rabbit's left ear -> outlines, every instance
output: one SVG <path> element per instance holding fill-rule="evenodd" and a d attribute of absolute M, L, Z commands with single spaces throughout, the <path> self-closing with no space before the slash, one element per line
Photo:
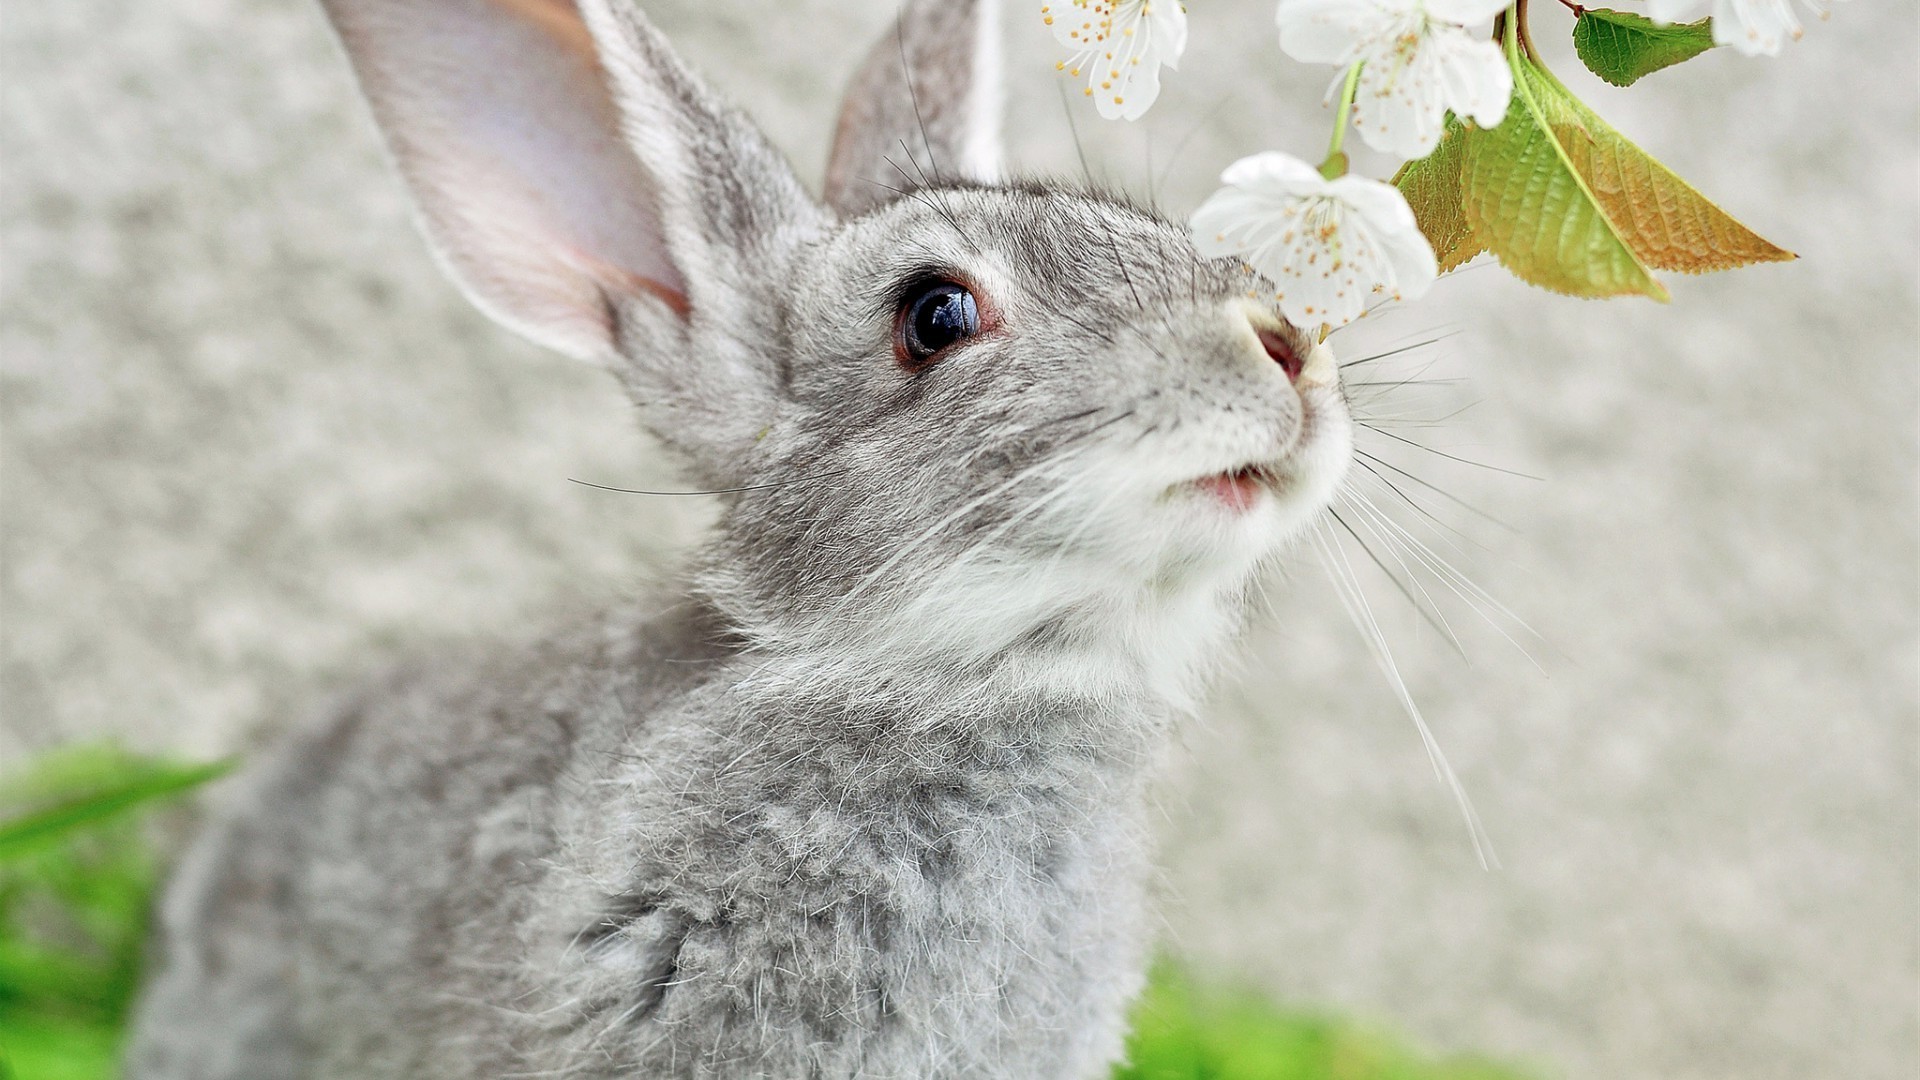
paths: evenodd
<path fill-rule="evenodd" d="M 848 218 L 894 198 L 893 190 L 946 179 L 993 181 L 1000 173 L 1001 66 L 997 0 L 906 0 L 893 27 L 876 42 L 845 94 L 827 174 L 825 197 L 830 206 Z"/>
<path fill-rule="evenodd" d="M 427 233 L 454 278 L 483 311 L 542 344 L 579 357 L 614 361 L 628 312 L 672 333 L 692 322 L 728 327 L 762 299 L 748 286 L 796 238 L 824 229 L 830 220 L 750 123 L 708 93 L 627 0 L 321 0 L 351 60 L 382 132 L 418 203 Z M 670 393 L 690 372 L 649 372 Z"/>

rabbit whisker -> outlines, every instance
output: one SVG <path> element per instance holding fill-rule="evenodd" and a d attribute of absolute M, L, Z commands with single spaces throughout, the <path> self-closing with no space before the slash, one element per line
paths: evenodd
<path fill-rule="evenodd" d="M 1231 91 L 1220 96 L 1189 129 L 1185 135 L 1176 143 L 1160 174 L 1151 180 L 1149 192 L 1162 188 L 1167 176 L 1178 163 L 1180 154 L 1202 130 L 1206 129 L 1217 115 L 1223 109 L 1238 96 L 1237 92 Z"/>
<path fill-rule="evenodd" d="M 1100 520 L 1109 506 L 1124 493 L 1124 489 L 1116 487 L 1085 517 L 1080 526 L 1054 547 L 1055 551 L 1046 566 L 1043 577 L 1051 577 L 1058 565 L 1073 548 L 1088 529 Z"/>
<path fill-rule="evenodd" d="M 1365 396 L 1368 401 L 1385 398 L 1397 391 L 1411 385 L 1443 385 L 1460 380 L 1449 380 L 1427 379 L 1423 377 L 1440 361 L 1441 357 L 1435 357 L 1422 364 L 1403 379 L 1386 379 L 1348 382 L 1343 379 L 1343 386 L 1348 388 L 1363 387 L 1374 388 Z"/>
<path fill-rule="evenodd" d="M 1420 616 L 1446 639 L 1463 660 L 1468 659 L 1464 648 L 1438 605 L 1413 571 L 1400 556 L 1391 544 L 1387 544 L 1388 553 L 1407 575 L 1404 582 L 1386 564 L 1372 547 L 1334 508 L 1328 507 L 1328 513 L 1354 540 Z M 1362 524 L 1377 538 L 1387 542 L 1362 518 Z M 1413 590 L 1417 589 L 1425 604 L 1415 597 Z"/>
<path fill-rule="evenodd" d="M 905 6 L 896 14 L 895 36 L 904 80 L 918 128 L 936 178 L 940 177 L 940 171 L 920 106 L 916 86 L 913 79 L 905 42 Z"/>
<path fill-rule="evenodd" d="M 1158 203 L 1153 182 L 1153 177 L 1155 172 L 1153 162 L 1153 132 L 1151 128 L 1144 128 L 1143 132 L 1144 140 L 1144 173 L 1148 177 L 1147 198 L 1148 207 L 1157 211 Z"/>
<path fill-rule="evenodd" d="M 1440 334 L 1428 339 L 1364 357 L 1344 362 L 1339 365 L 1342 370 L 1374 362 L 1438 343 L 1463 332 L 1457 329 Z"/>
<path fill-rule="evenodd" d="M 1471 801 L 1440 747 L 1393 659 L 1384 634 L 1374 617 L 1351 564 L 1337 540 L 1328 535 L 1323 522 L 1307 534 L 1317 549 L 1343 607 L 1365 641 L 1400 702 L 1403 710 L 1413 721 L 1437 776 L 1450 790 L 1464 820 L 1482 868 L 1490 870 L 1499 865 L 1488 836 Z"/>
<path fill-rule="evenodd" d="M 1469 579 L 1402 526 L 1382 513 L 1360 494 L 1343 492 L 1339 498 L 1357 513 L 1368 516 L 1387 531 L 1381 537 L 1390 541 L 1410 555 L 1451 590 L 1544 675 L 1544 669 L 1530 651 L 1508 632 L 1487 609 L 1493 609 L 1539 641 L 1545 638 L 1484 589 Z"/>
<path fill-rule="evenodd" d="M 950 525 L 993 498 L 1048 468 L 1066 462 L 1050 460 L 1038 463 L 1020 472 L 938 519 L 918 536 L 900 549 L 880 567 L 866 575 L 841 600 L 832 613 L 836 616 L 845 612 L 852 602 L 903 560 Z"/>
<path fill-rule="evenodd" d="M 899 188 L 872 178 L 864 178 L 868 182 L 907 198 L 911 198 L 932 210 L 947 221 L 964 245 L 976 253 L 980 252 L 972 238 L 946 208 L 935 202 L 924 190 L 920 190 L 924 185 L 916 186 L 913 179 L 890 155 L 884 159 L 900 173 L 909 187 Z"/>
<path fill-rule="evenodd" d="M 601 484 L 568 477 L 569 482 L 591 488 L 612 492 L 665 497 L 720 495 L 776 488 L 809 482 L 846 473 L 851 468 L 841 468 L 781 481 L 716 489 L 683 491 L 631 489 Z"/>
<path fill-rule="evenodd" d="M 1116 265 L 1128 287 L 1138 311 L 1144 312 L 1145 308 L 1133 279 L 1118 248 L 1116 239 L 1110 222 L 1101 217 L 1099 220 L 1107 236 L 1108 244 Z M 1169 307 L 1169 317 L 1172 313 Z"/>
<path fill-rule="evenodd" d="M 845 612 L 850 603 L 912 553 L 947 527 L 995 497 L 1044 471 L 1067 465 L 1082 455 L 1083 451 L 1045 460 L 1017 472 L 1011 477 L 938 519 L 918 536 L 900 549 L 878 568 L 862 578 L 842 599 L 831 614 L 837 615 Z M 1132 415 L 1134 410 L 1130 408 L 1121 413 L 1070 437 L 1061 445 L 1071 446 Z"/>
<path fill-rule="evenodd" d="M 1525 479 L 1545 482 L 1543 477 L 1517 471 L 1462 457 L 1445 452 L 1387 430 L 1382 429 L 1369 422 L 1357 421 L 1373 432 L 1443 458 L 1492 471 Z"/>
<path fill-rule="evenodd" d="M 1374 454 L 1356 448 L 1355 453 L 1358 457 L 1398 474 L 1471 513 L 1511 533 L 1520 531 L 1516 527 L 1419 476 Z"/>
<path fill-rule="evenodd" d="M 1364 387 L 1383 387 L 1391 389 L 1412 385 L 1419 386 L 1439 386 L 1463 383 L 1469 381 L 1461 378 L 1426 378 L 1412 377 L 1404 380 L 1363 380 L 1343 381 L 1342 385 L 1347 388 Z"/>
<path fill-rule="evenodd" d="M 1099 338 L 1110 347 L 1117 344 L 1115 338 L 1108 332 L 1062 311 L 1057 313 L 1058 317 L 1087 332 Z"/>
<path fill-rule="evenodd" d="M 1084 183 L 1091 189 L 1094 185 L 1094 181 L 1084 147 L 1078 131 L 1064 83 L 1057 83 L 1056 85 L 1063 112 L 1082 172 Z"/>
<path fill-rule="evenodd" d="M 1054 315 L 1097 337 L 1110 346 L 1117 345 L 1115 338 L 1110 334 L 1063 311 L 1057 311 Z M 1123 325 L 1129 330 L 1158 357 L 1169 364 L 1173 363 L 1172 359 L 1141 329 L 1129 323 Z"/>
<path fill-rule="evenodd" d="M 913 152 L 906 140 L 903 138 L 896 141 L 906 155 L 910 164 L 914 165 L 914 170 L 918 175 L 918 181 L 908 176 L 908 183 L 921 187 L 933 186 L 917 159 L 917 155 Z M 886 160 L 904 175 L 908 175 L 888 156 Z"/>
<path fill-rule="evenodd" d="M 1488 549 L 1454 526 L 1440 518 L 1426 506 L 1411 497 L 1398 485 L 1378 470 L 1371 462 L 1356 457 L 1355 463 L 1361 466 L 1377 482 L 1383 485 L 1397 497 L 1425 518 L 1432 526 L 1443 529 L 1484 550 Z"/>

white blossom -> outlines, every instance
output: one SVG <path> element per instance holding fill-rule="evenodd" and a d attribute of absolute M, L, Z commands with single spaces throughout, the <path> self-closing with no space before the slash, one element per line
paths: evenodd
<path fill-rule="evenodd" d="M 1649 0 L 1649 17 L 1660 23 L 1692 22 L 1710 13 L 1715 45 L 1729 46 L 1748 56 L 1777 55 L 1788 40 L 1797 40 L 1804 32 L 1788 0 Z M 1803 0 L 1821 19 L 1830 15 L 1829 0 Z"/>
<path fill-rule="evenodd" d="M 1447 110 L 1490 128 L 1503 120 L 1513 88 L 1512 75 L 1500 46 L 1485 35 L 1469 32 L 1468 25 L 1485 22 L 1508 6 L 1508 0 L 1281 0 L 1276 17 L 1283 51 L 1299 61 L 1347 66 L 1362 62 L 1355 102 L 1354 126 L 1370 146 L 1406 158 L 1424 157 L 1437 146 Z"/>
<path fill-rule="evenodd" d="M 1058 42 L 1073 52 L 1056 67 L 1070 77 L 1085 79 L 1084 94 L 1093 99 L 1101 117 L 1137 120 L 1153 104 L 1160 90 L 1160 67 L 1176 69 L 1187 40 L 1186 11 L 1180 0 L 1045 0 L 1040 13 Z"/>
<path fill-rule="evenodd" d="M 1240 159 L 1222 173 L 1223 188 L 1211 196 L 1190 219 L 1195 243 L 1204 256 L 1238 256 L 1278 287 L 1275 297 L 1287 319 L 1302 327 L 1342 326 L 1365 312 L 1370 300 L 1390 296 L 1414 299 L 1425 293 L 1438 274 L 1435 257 L 1402 194 L 1390 184 L 1351 175 L 1329 180 L 1302 160 L 1283 153 L 1267 152 Z"/>

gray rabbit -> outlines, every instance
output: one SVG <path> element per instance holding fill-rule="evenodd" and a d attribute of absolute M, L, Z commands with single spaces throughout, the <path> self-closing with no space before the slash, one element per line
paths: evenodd
<path fill-rule="evenodd" d="M 913 0 L 871 53 L 843 107 L 823 200 L 814 198 L 741 114 L 717 101 L 624 0 L 324 0 L 444 265 L 481 308 L 519 333 L 617 373 L 646 423 L 724 503 L 719 526 L 669 592 L 535 644 L 405 669 L 353 697 L 257 768 L 180 869 L 164 905 L 161 969 L 144 998 L 129 1061 L 135 1080 L 577 1077 L 1096 1077 L 1118 1058 L 1149 941 L 1145 794 L 1167 739 L 1241 629 L 1258 576 L 1329 500 L 1350 455 L 1350 424 L 1330 351 L 1273 313 L 1270 289 L 1240 265 L 1200 259 L 1183 227 L 1107 194 L 997 178 L 996 31 L 989 0 Z"/>

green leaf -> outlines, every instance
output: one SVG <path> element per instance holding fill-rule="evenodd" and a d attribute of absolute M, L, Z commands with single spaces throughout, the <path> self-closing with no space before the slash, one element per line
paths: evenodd
<path fill-rule="evenodd" d="M 1475 130 L 1449 113 L 1439 145 L 1427 157 L 1406 162 L 1392 180 L 1407 200 L 1423 233 L 1434 251 L 1441 272 L 1448 272 L 1462 265 L 1487 248 L 1475 236 L 1465 216 L 1462 201 L 1461 173 L 1465 147 Z"/>
<path fill-rule="evenodd" d="M 95 769 L 77 768 L 70 762 L 59 762 L 63 776 L 50 794 L 45 777 L 30 776 L 9 785 L 7 803 L 17 804 L 0 811 L 0 863 L 55 843 L 76 831 L 119 816 L 152 801 L 193 788 L 230 771 L 232 762 L 185 766 L 128 759 L 110 765 L 103 759 Z M 19 802 L 28 803 L 25 809 L 16 808 Z"/>
<path fill-rule="evenodd" d="M 1572 34 L 1577 54 L 1589 69 L 1600 78 L 1616 86 L 1625 87 L 1653 72 L 1684 62 L 1714 47 L 1710 19 L 1688 24 L 1661 25 L 1640 14 L 1600 9 L 1586 9 L 1579 14 Z"/>
<path fill-rule="evenodd" d="M 1476 131 L 1464 146 L 1462 177 L 1464 216 L 1474 235 L 1517 277 L 1541 287 L 1575 296 L 1598 297 L 1639 294 L 1663 301 L 1670 297 L 1613 222 L 1557 137 L 1552 122 L 1567 112 L 1555 85 L 1542 78 L 1535 64 L 1519 55 L 1517 42 L 1509 28 L 1507 46 L 1516 84 L 1506 116 L 1498 126 Z"/>
<path fill-rule="evenodd" d="M 156 871 L 139 813 L 226 771 L 228 765 L 188 766 L 139 758 L 110 746 L 69 747 L 38 758 L 23 771 L 0 780 L 0 1080 L 109 1080 L 117 1074 L 118 1043 L 139 982 Z"/>

